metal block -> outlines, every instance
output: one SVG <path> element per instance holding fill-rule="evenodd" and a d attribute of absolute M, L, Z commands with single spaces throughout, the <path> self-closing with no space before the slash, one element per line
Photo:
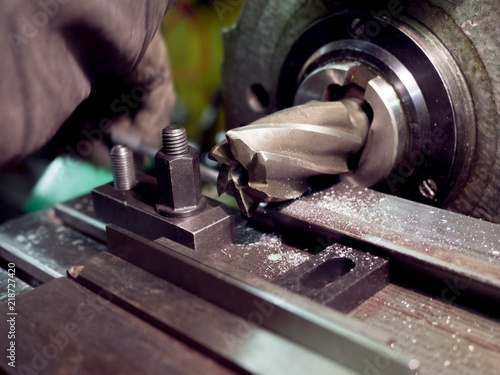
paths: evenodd
<path fill-rule="evenodd" d="M 106 243 L 106 235 L 105 224 L 101 221 L 99 221 L 95 215 L 91 193 L 89 193 L 63 203 L 56 204 L 54 208 L 56 216 L 66 225 L 101 242 Z"/>
<path fill-rule="evenodd" d="M 223 246 L 234 241 L 234 218 L 230 210 L 222 204 L 214 200 L 206 198 L 207 203 L 205 208 L 193 216 L 181 218 L 165 217 L 158 214 L 155 210 L 155 205 L 158 201 L 158 195 L 157 182 L 155 178 L 144 174 L 137 174 L 138 184 L 130 190 L 115 190 L 112 184 L 103 185 L 93 190 L 94 208 L 97 217 L 106 223 L 112 223 L 151 240 L 162 237 L 166 237 L 193 249 L 203 249 L 208 247 Z"/>
<path fill-rule="evenodd" d="M 273 283 L 310 298 L 320 303 L 331 307 L 343 312 L 348 312 L 365 300 L 384 287 L 389 283 L 389 261 L 351 248 L 340 245 L 333 245 L 324 250 L 314 258 L 304 263 L 275 279 Z"/>

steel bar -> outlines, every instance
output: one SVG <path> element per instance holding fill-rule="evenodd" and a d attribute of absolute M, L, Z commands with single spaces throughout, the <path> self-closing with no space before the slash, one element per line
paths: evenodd
<path fill-rule="evenodd" d="M 67 268 L 76 262 L 96 254 L 106 249 L 104 245 L 68 227 L 63 226 L 55 216 L 53 210 L 43 210 L 8 221 L 0 226 L 0 257 L 6 261 L 15 263 L 18 270 L 29 276 L 31 284 L 43 283 L 55 278 L 64 276 Z"/>
<path fill-rule="evenodd" d="M 105 224 L 95 216 L 94 208 L 91 194 L 89 193 L 66 202 L 56 204 L 54 208 L 56 216 L 63 221 L 64 224 L 99 241 L 104 243 L 106 242 L 105 229 Z"/>
<path fill-rule="evenodd" d="M 388 286 L 353 310 L 348 315 L 392 334 L 394 338 L 394 348 L 404 353 L 410 353 L 421 360 L 419 374 L 455 375 L 459 374 L 476 375 L 497 375 L 500 363 L 500 320 L 480 314 L 473 310 L 461 308 L 456 302 L 460 296 L 452 292 L 448 285 L 447 299 L 433 296 L 393 284 Z"/>
<path fill-rule="evenodd" d="M 329 189 L 302 198 L 274 208 L 261 211 L 267 221 L 273 222 L 277 228 L 300 229 L 349 244 L 357 243 L 357 247 L 368 247 L 378 254 L 383 254 L 393 261 L 425 274 L 428 278 L 432 276 L 442 280 L 455 280 L 467 291 L 500 302 L 500 226 L 494 224 L 363 188 L 354 187 L 343 182 Z"/>

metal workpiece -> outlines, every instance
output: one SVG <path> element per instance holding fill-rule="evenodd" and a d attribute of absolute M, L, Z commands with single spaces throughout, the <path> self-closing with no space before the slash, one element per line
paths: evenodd
<path fill-rule="evenodd" d="M 260 203 L 282 201 L 299 197 L 308 189 L 308 178 L 323 174 L 339 174 L 349 171 L 348 158 L 360 150 L 365 141 L 369 125 L 369 119 L 363 109 L 363 101 L 354 98 L 333 102 L 324 102 L 314 101 L 277 112 L 258 120 L 247 126 L 231 130 L 226 133 L 226 139 L 213 148 L 210 157 L 227 167 L 219 174 L 218 187 L 219 195 L 229 189 L 233 192 L 241 210 L 245 215 L 250 216 Z"/>
<path fill-rule="evenodd" d="M 158 181 L 158 203 L 155 208 L 159 214 L 169 217 L 184 217 L 191 216 L 204 209 L 206 205 L 206 201 L 201 192 L 200 168 L 199 155 L 198 151 L 192 147 L 188 145 L 186 133 L 184 127 L 172 125 L 164 128 L 162 133 L 163 147 L 157 153 L 155 157 L 156 172 Z"/>
<path fill-rule="evenodd" d="M 132 151 L 127 146 L 121 145 L 114 145 L 110 153 L 112 176 L 113 174 L 113 183 L 116 190 L 128 190 L 137 184 L 135 166 Z"/>
<path fill-rule="evenodd" d="M 207 198 L 204 207 L 193 215 L 186 217 L 170 217 L 159 215 L 156 211 L 159 191 L 156 178 L 138 172 L 137 177 L 139 182 L 133 189 L 126 191 L 117 191 L 109 183 L 94 189 L 92 193 L 96 217 L 107 224 L 113 223 L 151 240 L 161 237 L 169 238 L 193 249 L 201 249 L 213 246 L 223 246 L 232 242 L 234 238 L 234 217 L 231 211 L 220 202 Z"/>
<path fill-rule="evenodd" d="M 364 301 L 389 284 L 389 261 L 364 252 L 343 246 L 339 244 L 334 244 L 312 258 L 273 280 L 273 283 L 339 311 L 347 313 Z"/>
<path fill-rule="evenodd" d="M 366 364 L 360 358 L 372 361 L 390 351 L 391 337 L 380 331 L 358 323 L 335 311 L 259 278 L 215 261 L 198 252 L 193 252 L 181 245 L 167 239 L 162 239 L 152 242 L 111 224 L 108 228 L 108 252 L 140 267 L 149 272 L 238 316 L 248 320 L 250 324 L 256 321 L 253 316 L 261 310 L 258 326 L 305 348 L 355 373 L 366 371 Z M 413 374 L 419 365 L 419 360 L 400 353 L 392 358 L 384 370 L 386 374 Z M 243 357 L 250 354 L 245 351 L 247 341 L 238 340 L 241 344 L 237 360 L 241 363 Z M 260 335 L 251 328 L 248 329 L 256 335 L 249 334 L 248 345 L 252 345 L 253 340 L 260 340 Z M 82 284 L 86 284 L 86 273 L 82 272 L 76 275 L 82 278 Z M 98 285 L 93 284 L 94 291 L 100 290 Z M 146 314 L 152 315 L 146 308 Z"/>
<path fill-rule="evenodd" d="M 485 308 L 491 310 L 500 300 L 500 225 L 494 224 L 367 189 L 341 183 L 329 189 L 281 205 L 271 209 L 261 210 L 254 216 L 263 215 L 277 228 L 284 228 L 288 231 L 293 230 L 302 230 L 359 248 L 364 247 L 372 253 L 390 258 L 394 273 L 399 275 L 399 281 L 410 283 L 418 278 L 421 289 L 425 280 L 438 286 L 451 280 L 460 286 L 460 293 L 465 301 L 467 295 L 479 296 L 489 302 Z M 445 287 L 440 287 L 441 298 L 449 297 Z"/>

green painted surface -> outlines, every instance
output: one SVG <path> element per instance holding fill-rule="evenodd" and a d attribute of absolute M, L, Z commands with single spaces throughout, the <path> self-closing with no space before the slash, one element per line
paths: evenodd
<path fill-rule="evenodd" d="M 95 187 L 99 186 L 112 181 L 112 175 L 110 170 L 96 167 L 89 163 L 67 157 L 58 157 L 52 161 L 34 187 L 29 198 L 24 207 L 25 212 L 30 212 L 49 207 L 57 203 L 63 202 L 72 199 L 89 192 Z"/>

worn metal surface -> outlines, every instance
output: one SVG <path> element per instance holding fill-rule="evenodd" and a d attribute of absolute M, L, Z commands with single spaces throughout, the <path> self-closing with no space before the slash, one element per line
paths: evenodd
<path fill-rule="evenodd" d="M 273 280 L 273 283 L 335 309 L 343 312 L 347 312 L 387 285 L 389 281 L 389 262 L 385 260 L 363 252 L 337 244 L 327 248 L 310 260 Z"/>
<path fill-rule="evenodd" d="M 16 314 L 8 317 L 15 317 L 16 339 L 15 368 L 8 366 L 9 359 L 4 354 L 0 360 L 0 369 L 3 373 L 22 374 L 198 374 L 202 368 L 204 372 L 227 374 L 234 373 L 210 358 L 196 351 L 126 311 L 119 308 L 112 303 L 112 296 L 104 293 L 95 294 L 75 282 L 63 277 L 47 283 L 16 298 Z M 0 334 L 7 339 L 8 324 L 0 324 Z M 4 303 L 0 309 L 6 317 L 7 307 Z"/>
<path fill-rule="evenodd" d="M 115 190 L 111 184 L 107 184 L 94 189 L 92 193 L 93 197 L 96 216 L 105 223 L 112 223 L 152 240 L 165 236 L 186 246 L 196 249 L 217 246 L 223 246 L 231 242 L 234 237 L 234 218 L 229 209 L 219 202 L 206 198 L 207 203 L 204 209 L 193 216 L 177 218 L 164 217 L 155 212 L 155 206 L 158 201 L 158 193 L 157 182 L 155 178 L 144 174 L 137 174 L 138 184 L 130 190 L 124 191 Z"/>
<path fill-rule="evenodd" d="M 210 257 L 231 265 L 238 269 L 248 272 L 268 280 L 272 280 L 308 260 L 314 257 L 314 253 L 320 251 L 325 247 L 321 238 L 313 238 L 303 243 L 290 242 L 286 236 L 258 230 L 249 226 L 247 222 L 240 219 L 235 227 L 235 241 L 221 246 L 208 247 L 197 250 Z M 94 238 L 99 238 L 100 242 L 106 242 L 105 224 L 95 217 L 91 194 L 83 196 L 61 204 L 56 205 L 55 210 L 58 219 L 62 220 L 65 225 Z M 47 265 L 58 264 L 58 259 L 50 259 L 51 256 L 57 257 L 59 252 L 41 254 L 33 253 L 37 256 L 45 256 L 49 259 L 43 260 Z M 18 225 L 21 230 L 24 226 L 23 221 L 33 222 L 29 215 L 19 219 Z M 80 246 L 80 242 L 70 243 L 63 242 L 68 246 L 67 252 L 72 252 L 76 250 L 68 248 Z M 13 230 L 12 236 L 15 237 L 19 234 Z M 58 275 L 62 274 L 63 269 L 59 268 Z M 43 227 L 43 220 L 38 224 Z M 100 249 L 106 249 L 101 244 Z"/>
<path fill-rule="evenodd" d="M 369 120 L 363 109 L 362 100 L 352 97 L 340 101 L 328 102 L 314 101 L 268 115 L 246 126 L 228 131 L 225 140 L 216 145 L 210 153 L 210 157 L 227 167 L 219 174 L 218 185 L 219 195 L 228 190 L 233 193 L 242 212 L 249 217 L 261 202 L 282 201 L 299 197 L 308 189 L 308 178 L 323 174 L 340 174 L 348 171 L 347 158 L 359 151 L 364 144 L 368 130 Z"/>
<path fill-rule="evenodd" d="M 212 259 L 225 263 L 239 270 L 245 271 L 265 280 L 271 281 L 283 274 L 289 271 L 315 256 L 311 250 L 316 252 L 323 248 L 317 240 L 307 244 L 295 244 L 288 241 L 286 237 L 275 233 L 256 230 L 255 228 L 250 227 L 246 221 L 240 221 L 236 226 L 234 243 L 228 244 L 223 247 L 215 247 L 205 249 L 199 252 Z"/>
<path fill-rule="evenodd" d="M 106 242 L 105 229 L 105 225 L 102 221 L 98 220 L 95 215 L 92 197 L 90 193 L 69 201 L 57 204 L 54 206 L 55 216 L 66 225 L 101 242 Z"/>
<path fill-rule="evenodd" d="M 301 264 L 314 256 L 313 252 L 317 252 L 325 247 L 320 238 L 313 238 L 305 244 L 297 244 L 291 243 L 281 235 L 264 231 L 260 231 L 249 226 L 247 222 L 239 219 L 235 227 L 235 238 L 234 242 L 219 246 L 208 247 L 199 251 L 208 256 L 265 279 L 271 280 Z M 55 206 L 57 215 L 63 222 L 79 231 L 95 238 L 98 237 L 102 242 L 106 242 L 106 233 L 105 224 L 95 217 L 91 195 L 89 194 Z"/>
<path fill-rule="evenodd" d="M 58 277 L 64 276 L 67 268 L 79 260 L 85 259 L 107 249 L 104 245 L 70 228 L 63 226 L 56 217 L 53 210 L 49 209 L 23 216 L 7 222 L 0 226 L 0 257 L 7 262 L 12 262 L 16 264 L 16 269 L 23 272 L 31 277 L 33 283 L 42 283 Z"/>
<path fill-rule="evenodd" d="M 500 185 L 500 146 L 500 49 L 497 42 L 500 36 L 500 27 L 497 21 L 500 14 L 500 3 L 496 0 L 486 0 L 478 2 L 474 0 L 422 0 L 420 1 L 407 1 L 405 11 L 428 27 L 446 46 L 458 63 L 465 77 L 473 99 L 477 128 L 477 137 L 476 150 L 473 156 L 474 166 L 465 185 L 453 200 L 446 204 L 452 210 L 500 223 L 500 201 L 498 192 Z"/>
<path fill-rule="evenodd" d="M 4 268 L 0 268 L 0 304 L 4 303 L 8 300 L 9 296 L 8 297 L 9 292 L 13 291 L 16 296 L 13 300 L 18 296 L 24 293 L 33 289 L 32 287 L 13 274 L 12 278 Z"/>
<path fill-rule="evenodd" d="M 394 262 L 433 277 L 441 279 L 457 279 L 471 292 L 500 302 L 500 226 L 447 211 L 431 207 L 370 190 L 356 187 L 341 183 L 329 189 L 269 210 L 265 214 L 268 218 L 290 228 L 301 228 L 316 234 L 349 242 L 369 245 L 372 251 L 385 254 Z"/>
<path fill-rule="evenodd" d="M 317 374 L 353 374 L 353 372 L 308 349 L 267 330 L 260 326 L 260 320 L 272 312 L 269 305 L 256 305 L 248 319 L 240 317 L 180 288 L 109 253 L 104 253 L 84 261 L 69 269 L 68 274 L 81 284 L 95 292 L 112 296 L 111 301 L 158 328 L 225 363 L 229 364 L 238 370 L 261 374 L 302 374 L 311 372 Z"/>
<path fill-rule="evenodd" d="M 418 373 L 422 375 L 488 374 L 497 375 L 500 365 L 500 321 L 460 307 L 456 303 L 460 298 L 462 290 L 450 288 L 450 284 L 441 286 L 446 291 L 445 297 L 434 297 L 392 284 L 390 284 L 351 312 L 350 316 L 392 334 L 394 338 L 393 348 L 396 353 L 410 353 L 422 361 Z"/>
<path fill-rule="evenodd" d="M 363 372 L 366 365 L 360 358 L 372 361 L 384 354 L 391 339 L 382 332 L 372 332 L 369 327 L 356 325 L 341 314 L 267 282 L 206 257 L 185 247 L 167 239 L 162 239 L 155 243 L 112 225 L 107 227 L 108 243 L 108 251 L 159 276 L 176 285 L 240 316 L 247 317 L 255 310 L 256 304 L 272 307 L 273 313 L 262 319 L 262 327 L 304 346 L 354 371 Z M 388 374 L 393 373 L 408 373 L 418 367 L 418 361 L 402 356 L 390 362 L 386 370 Z"/>

